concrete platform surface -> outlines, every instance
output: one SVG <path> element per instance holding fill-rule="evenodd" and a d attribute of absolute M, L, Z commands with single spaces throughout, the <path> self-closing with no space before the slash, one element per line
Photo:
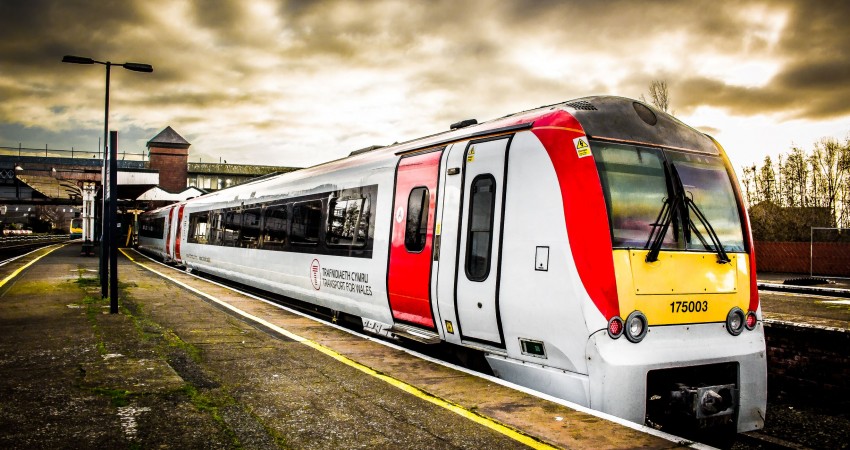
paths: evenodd
<path fill-rule="evenodd" d="M 540 448 L 681 448 L 681 444 L 554 403 L 384 346 L 179 272 L 147 262 L 128 252 L 140 264 L 119 256 L 120 314 L 110 316 L 108 300 L 101 300 L 96 257 L 81 257 L 79 244 L 70 244 L 51 252 L 39 251 L 0 268 L 0 411 L 0 448 L 367 448 L 488 449 L 533 447 Z M 152 274 L 142 264 L 166 273 L 187 287 Z M 256 318 L 253 322 L 230 310 L 235 307 Z"/>
<path fill-rule="evenodd" d="M 759 273 L 757 277 L 759 285 L 759 295 L 765 319 L 810 326 L 850 330 L 850 279 L 826 277 L 832 283 L 813 286 L 791 286 L 783 284 L 785 280 L 793 279 L 806 278 L 805 274 Z"/>

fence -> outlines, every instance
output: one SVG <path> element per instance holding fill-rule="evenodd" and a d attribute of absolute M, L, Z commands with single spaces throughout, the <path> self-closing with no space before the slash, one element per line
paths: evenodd
<path fill-rule="evenodd" d="M 764 272 L 796 273 L 809 275 L 810 271 L 813 275 L 850 277 L 850 243 L 838 242 L 755 242 L 757 271 Z"/>
<path fill-rule="evenodd" d="M 39 148 L 25 148 L 20 145 L 17 147 L 12 147 L 0 146 L 0 155 L 7 156 L 30 157 L 55 157 L 77 159 L 102 159 L 103 155 L 100 149 L 93 151 L 89 150 L 61 149 L 50 149 L 46 144 L 43 149 Z M 119 152 L 118 155 L 120 160 L 145 161 L 147 154 L 144 152 L 139 153 L 129 152 Z"/>

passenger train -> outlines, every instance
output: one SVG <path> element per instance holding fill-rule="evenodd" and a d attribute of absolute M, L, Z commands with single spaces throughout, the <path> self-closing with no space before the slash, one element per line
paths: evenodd
<path fill-rule="evenodd" d="M 81 239 L 83 235 L 83 218 L 73 218 L 70 225 L 69 232 L 69 239 Z"/>
<path fill-rule="evenodd" d="M 766 352 L 750 225 L 733 169 L 721 146 L 712 138 L 641 102 L 614 96 L 596 96 L 555 104 L 481 123 L 471 120 L 454 123 L 449 131 L 386 147 L 365 149 L 340 160 L 243 184 L 145 213 L 141 218 L 139 248 L 186 267 L 318 306 L 358 319 L 369 332 L 429 343 L 447 343 L 480 351 L 496 376 L 599 411 L 664 430 L 718 430 L 733 434 L 763 427 L 766 410 Z"/>

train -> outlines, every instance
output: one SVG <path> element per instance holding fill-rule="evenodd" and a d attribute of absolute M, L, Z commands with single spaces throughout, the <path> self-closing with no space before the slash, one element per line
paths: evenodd
<path fill-rule="evenodd" d="M 766 408 L 766 357 L 763 318 L 756 285 L 755 256 L 747 210 L 731 163 L 718 141 L 644 102 L 616 96 L 592 96 L 537 108 L 480 123 L 473 119 L 453 123 L 447 131 L 401 143 L 352 152 L 348 157 L 284 174 L 263 178 L 144 213 L 140 218 L 139 248 L 173 263 L 355 318 L 366 331 L 394 338 L 467 349 L 483 356 L 492 373 L 503 379 L 629 421 L 680 434 L 690 432 L 727 436 L 764 427 Z"/>
<path fill-rule="evenodd" d="M 69 239 L 81 239 L 83 236 L 83 218 L 72 218 L 69 229 Z"/>

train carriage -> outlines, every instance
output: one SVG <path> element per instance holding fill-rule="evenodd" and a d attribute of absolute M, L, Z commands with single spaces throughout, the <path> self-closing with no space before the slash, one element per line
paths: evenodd
<path fill-rule="evenodd" d="M 638 101 L 617 97 L 589 97 L 508 116 L 487 123 L 459 122 L 448 132 L 369 151 L 307 169 L 251 182 L 146 213 L 141 220 L 140 247 L 178 264 L 356 317 L 372 332 L 433 343 L 442 342 L 482 351 L 496 376 L 629 420 L 676 432 L 689 429 L 747 431 L 763 427 L 766 399 L 765 345 L 755 278 L 755 262 L 747 216 L 731 165 L 717 141 Z"/>
<path fill-rule="evenodd" d="M 83 218 L 72 218 L 69 229 L 69 239 L 81 239 L 83 235 Z"/>

